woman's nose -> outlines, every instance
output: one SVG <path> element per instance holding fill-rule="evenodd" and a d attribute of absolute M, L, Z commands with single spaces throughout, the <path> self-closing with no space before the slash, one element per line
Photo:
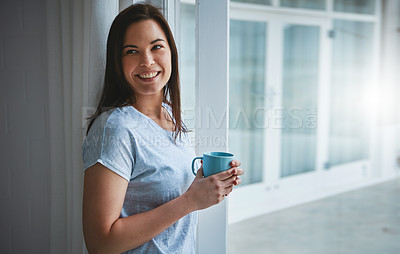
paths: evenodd
<path fill-rule="evenodd" d="M 144 52 L 141 59 L 140 66 L 148 67 L 155 63 L 153 56 L 151 52 Z"/>

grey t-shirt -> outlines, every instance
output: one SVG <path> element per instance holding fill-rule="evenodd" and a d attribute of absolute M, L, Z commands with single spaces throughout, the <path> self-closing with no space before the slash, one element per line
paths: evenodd
<path fill-rule="evenodd" d="M 195 155 L 188 138 L 187 134 L 184 134 L 174 142 L 172 132 L 165 130 L 148 117 L 131 106 L 127 106 L 102 113 L 94 122 L 82 145 L 82 152 L 85 170 L 98 162 L 127 180 L 129 183 L 120 217 L 125 217 L 151 210 L 181 195 L 188 189 L 194 178 L 191 169 L 191 162 Z M 184 217 L 148 242 L 125 253 L 195 253 L 195 236 L 197 220 L 197 211 Z M 163 106 L 169 110 L 168 106 Z"/>

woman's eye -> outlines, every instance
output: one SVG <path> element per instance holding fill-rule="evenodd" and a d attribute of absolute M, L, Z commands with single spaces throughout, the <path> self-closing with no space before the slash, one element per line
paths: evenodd
<path fill-rule="evenodd" d="M 132 50 L 127 50 L 125 54 L 128 55 L 128 54 L 132 54 L 137 53 L 137 50 L 131 49 Z"/>
<path fill-rule="evenodd" d="M 152 48 L 155 49 L 160 49 L 164 46 L 160 45 L 156 45 Z"/>

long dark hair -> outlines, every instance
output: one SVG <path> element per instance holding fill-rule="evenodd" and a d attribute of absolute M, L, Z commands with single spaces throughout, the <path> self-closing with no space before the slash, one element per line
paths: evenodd
<path fill-rule="evenodd" d="M 160 11 L 155 7 L 149 4 L 134 4 L 119 13 L 112 23 L 108 36 L 107 43 L 106 66 L 105 70 L 104 85 L 101 97 L 95 113 L 88 119 L 88 133 L 96 118 L 102 113 L 109 109 L 135 104 L 135 93 L 131 85 L 125 79 L 122 69 L 122 57 L 123 43 L 126 31 L 129 25 L 136 22 L 147 20 L 153 20 L 159 24 L 165 33 L 171 52 L 171 76 L 168 82 L 164 88 L 163 102 L 167 104 L 171 107 L 175 126 L 174 130 L 175 138 L 183 132 L 188 132 L 181 118 L 180 87 L 178 64 L 178 54 L 173 35 L 166 20 Z"/>

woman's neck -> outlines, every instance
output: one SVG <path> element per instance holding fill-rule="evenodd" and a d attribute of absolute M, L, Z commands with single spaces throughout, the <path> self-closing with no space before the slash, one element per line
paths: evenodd
<path fill-rule="evenodd" d="M 161 93 L 158 95 L 144 95 L 136 96 L 136 101 L 132 106 L 142 113 L 151 118 L 158 118 L 158 119 L 162 117 L 162 108 L 163 96 Z"/>

